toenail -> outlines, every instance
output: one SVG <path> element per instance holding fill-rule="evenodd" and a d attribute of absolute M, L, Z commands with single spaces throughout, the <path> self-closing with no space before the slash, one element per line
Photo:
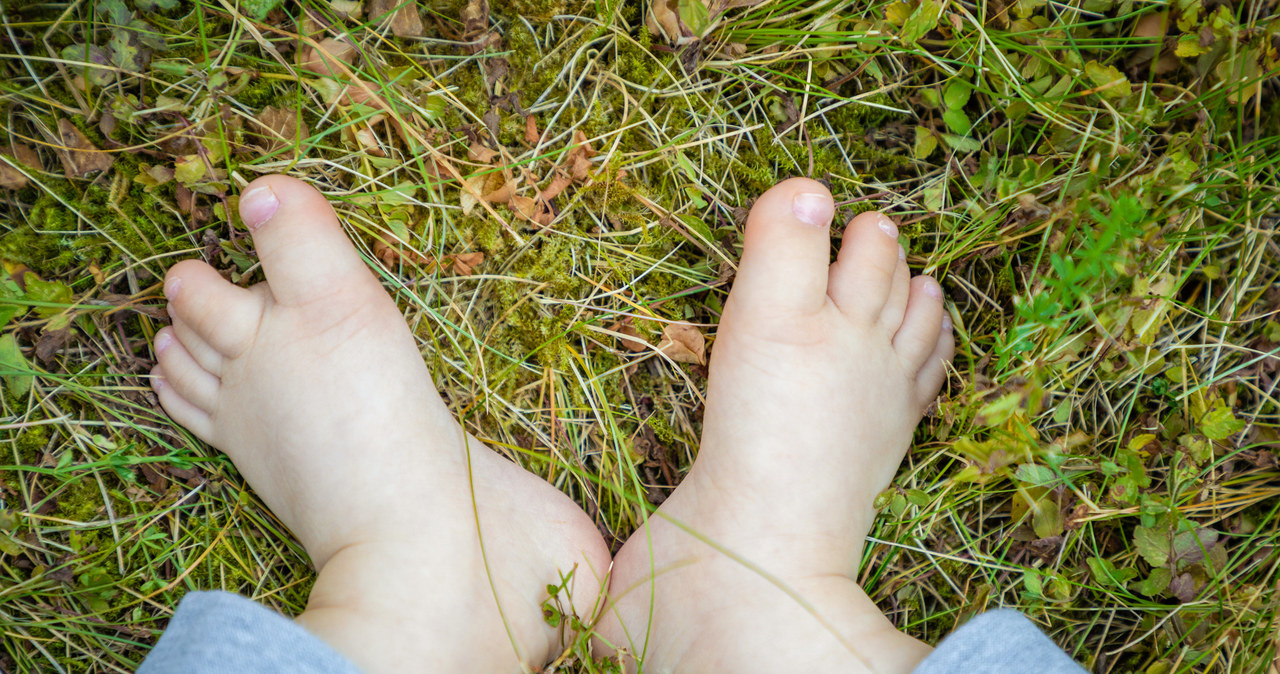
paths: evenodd
<path fill-rule="evenodd" d="M 182 283 L 180 278 L 175 277 L 166 281 L 164 285 L 163 291 L 166 298 L 171 301 L 176 297 L 181 287 Z"/>
<path fill-rule="evenodd" d="M 167 382 L 162 374 L 154 372 L 150 376 L 151 384 L 153 389 L 158 390 L 167 386 Z"/>
<path fill-rule="evenodd" d="M 896 240 L 898 237 L 898 230 L 896 224 L 888 217 L 881 213 L 877 213 L 877 226 L 886 234 Z"/>
<path fill-rule="evenodd" d="M 274 214 L 279 206 L 279 202 L 273 191 L 269 187 L 264 185 L 250 190 L 241 196 L 239 206 L 241 216 L 246 225 L 251 229 L 256 229 L 266 223 Z"/>
<path fill-rule="evenodd" d="M 155 336 L 154 343 L 154 350 L 157 355 L 164 351 L 173 341 L 173 336 L 167 332 L 160 332 Z"/>
<path fill-rule="evenodd" d="M 953 326 L 952 321 L 949 315 L 944 314 L 941 324 L 942 330 L 946 332 L 950 332 Z"/>
<path fill-rule="evenodd" d="M 834 215 L 834 204 L 829 195 L 819 193 L 804 192 L 796 194 L 793 198 L 792 210 L 795 217 L 806 224 L 817 227 L 825 227 L 829 225 Z"/>
<path fill-rule="evenodd" d="M 899 247 L 898 256 L 900 260 L 906 260 L 907 255 L 904 247 L 900 245 Z"/>
<path fill-rule="evenodd" d="M 932 297 L 939 300 L 943 298 L 943 292 L 937 281 L 931 279 L 925 283 L 925 292 Z"/>

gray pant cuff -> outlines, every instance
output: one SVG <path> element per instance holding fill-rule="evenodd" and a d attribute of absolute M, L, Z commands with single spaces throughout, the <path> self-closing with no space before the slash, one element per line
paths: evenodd
<path fill-rule="evenodd" d="M 913 674 L 1086 674 L 1084 670 L 1027 618 L 1017 611 L 1005 609 L 981 614 L 945 638 L 931 654 L 914 670 Z"/>
<path fill-rule="evenodd" d="M 162 637 L 138 669 L 138 674 L 274 674 L 285 672 L 301 674 L 361 674 L 357 668 L 323 641 L 287 618 L 250 600 L 231 593 L 219 592 L 193 592 L 184 596 Z"/>

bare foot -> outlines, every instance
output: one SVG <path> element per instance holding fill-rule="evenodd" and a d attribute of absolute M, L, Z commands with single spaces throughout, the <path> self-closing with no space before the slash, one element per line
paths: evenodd
<path fill-rule="evenodd" d="M 167 413 L 201 438 L 226 452 L 253 488 L 304 544 L 320 573 L 300 622 L 367 671 L 515 671 L 540 668 L 560 647 L 564 635 L 544 622 L 541 609 L 548 588 L 572 572 L 571 604 L 584 618 L 593 610 L 609 560 L 608 549 L 589 518 L 566 496 L 465 434 L 441 401 L 401 313 L 361 260 L 324 197 L 304 182 L 272 175 L 248 185 L 240 202 L 243 220 L 250 224 L 267 282 L 246 290 L 228 283 L 202 261 L 184 261 L 171 268 L 164 284 L 174 325 L 156 334 L 155 388 Z"/>
<path fill-rule="evenodd" d="M 864 540 L 874 517 L 873 499 L 892 479 L 924 409 L 939 390 L 954 346 L 938 283 L 929 277 L 911 278 L 892 221 L 876 212 L 860 215 L 849 224 L 837 262 L 829 265 L 829 226 L 834 208 L 830 193 L 816 181 L 791 178 L 761 196 L 749 215 L 743 259 L 715 341 L 700 454 L 684 482 L 617 555 L 610 587 L 612 603 L 601 624 L 603 638 L 643 659 L 643 671 L 822 672 L 908 672 L 930 651 L 926 645 L 897 631 L 853 580 Z"/>

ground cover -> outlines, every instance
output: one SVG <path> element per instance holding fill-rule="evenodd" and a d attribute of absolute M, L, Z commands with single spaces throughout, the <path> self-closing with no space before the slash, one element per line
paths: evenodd
<path fill-rule="evenodd" d="M 1272 0 L 746 1 L 575 2 L 570 0 L 248 3 L 141 0 L 47 3 L 4 3 L 0 135 L 0 618 L 3 671 L 133 671 L 186 591 L 222 587 L 296 614 L 312 581 L 306 556 L 223 458 L 165 418 L 147 387 L 151 336 L 166 323 L 158 279 L 173 261 L 200 256 L 241 284 L 261 279 L 246 231 L 234 215 L 238 188 L 261 173 L 290 172 L 325 190 L 415 330 L 441 391 L 470 430 L 575 498 L 618 545 L 671 490 L 696 453 L 706 360 L 741 245 L 743 217 L 753 197 L 783 176 L 806 175 L 828 182 L 840 206 L 840 219 L 877 207 L 898 218 L 912 267 L 942 281 L 959 341 L 954 373 L 890 491 L 859 574 L 869 592 L 904 631 L 935 642 L 973 614 L 999 605 L 1021 608 L 1093 672 L 1265 672 L 1275 652 L 1280 526 L 1280 295 L 1276 232 L 1280 219 L 1280 4 Z M 581 642 L 560 661 L 558 672 L 602 671 Z"/>

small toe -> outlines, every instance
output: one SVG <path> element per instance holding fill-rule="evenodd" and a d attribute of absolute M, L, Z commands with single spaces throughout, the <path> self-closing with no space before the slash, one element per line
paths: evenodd
<path fill-rule="evenodd" d="M 253 292 L 229 283 L 209 265 L 197 260 L 186 260 L 171 267 L 166 276 L 164 291 L 169 300 L 169 311 L 176 321 L 183 324 L 183 331 L 190 330 L 204 342 L 225 357 L 233 358 L 241 354 L 252 341 L 263 312 L 262 298 Z"/>
<path fill-rule="evenodd" d="M 187 350 L 201 367 L 216 376 L 221 376 L 226 357 L 219 351 L 213 347 L 194 329 L 181 319 L 176 317 L 171 317 L 173 332 Z"/>
<path fill-rule="evenodd" d="M 911 280 L 910 291 L 904 316 L 901 325 L 893 339 L 893 345 L 905 368 L 912 374 L 918 373 L 928 357 L 936 347 L 941 329 L 944 312 L 941 288 L 937 281 L 927 276 L 917 276 Z"/>
<path fill-rule="evenodd" d="M 216 408 L 220 380 L 200 366 L 186 349 L 170 328 L 165 328 L 157 333 L 154 343 L 157 361 L 166 376 L 166 383 L 187 401 L 205 412 L 209 412 Z"/>
<path fill-rule="evenodd" d="M 936 397 L 947 377 L 947 368 L 953 357 L 955 348 L 953 330 L 951 320 L 944 312 L 937 342 L 933 351 L 926 359 L 917 376 L 917 387 L 921 397 L 922 406 L 927 404 Z"/>
<path fill-rule="evenodd" d="M 169 384 L 162 365 L 157 365 L 152 370 L 150 375 L 152 387 L 166 413 L 176 422 L 191 431 L 202 440 L 209 442 L 212 436 L 212 420 L 206 412 L 184 398 Z"/>
<path fill-rule="evenodd" d="M 897 227 L 891 219 L 879 212 L 865 212 L 852 219 L 845 230 L 844 239 L 836 262 L 831 270 L 828 294 L 846 315 L 870 323 L 877 322 L 890 297 L 900 260 Z"/>
<path fill-rule="evenodd" d="M 380 287 L 345 233 L 334 211 L 323 194 L 302 181 L 282 175 L 261 177 L 249 184 L 240 197 L 239 206 L 242 218 L 250 230 L 273 297 L 284 305 L 297 305 L 326 300 L 350 291 L 363 292 L 371 285 Z"/>
<path fill-rule="evenodd" d="M 816 181 L 804 178 L 792 178 L 778 184 L 763 194 L 754 204 L 748 217 L 742 258 L 730 301 L 775 316 L 793 316 L 813 313 L 825 306 L 827 279 L 831 248 L 829 226 L 834 213 L 834 202 L 827 188 Z"/>
<path fill-rule="evenodd" d="M 899 260 L 894 271 L 891 288 L 884 306 L 881 310 L 879 322 L 891 338 L 895 334 L 901 325 L 909 297 L 911 277 L 910 269 L 906 261 L 905 249 L 899 246 Z"/>

